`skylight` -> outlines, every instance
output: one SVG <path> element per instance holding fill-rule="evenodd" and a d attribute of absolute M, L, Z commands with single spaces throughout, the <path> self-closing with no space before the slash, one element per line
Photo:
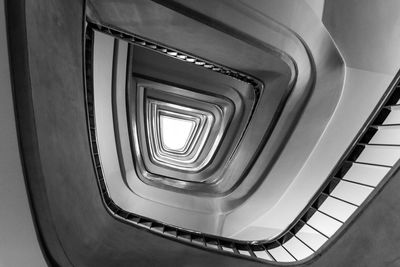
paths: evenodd
<path fill-rule="evenodd" d="M 169 150 L 178 152 L 183 150 L 188 142 L 193 131 L 195 126 L 195 122 L 190 120 L 181 119 L 163 115 L 160 115 L 160 122 L 161 126 L 160 129 L 161 133 L 161 138 L 163 146 Z"/>

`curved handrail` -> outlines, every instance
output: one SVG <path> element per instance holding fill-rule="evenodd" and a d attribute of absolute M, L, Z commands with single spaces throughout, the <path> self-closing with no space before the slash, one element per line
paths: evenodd
<path fill-rule="evenodd" d="M 259 260 L 286 261 L 296 261 L 311 257 L 318 250 L 322 247 L 341 229 L 351 221 L 360 210 L 361 205 L 367 197 L 376 193 L 383 183 L 375 185 L 349 180 L 344 177 L 354 164 L 362 164 L 389 169 L 393 166 L 368 162 L 357 161 L 365 148 L 376 144 L 370 143 L 373 137 L 377 132 L 379 127 L 385 127 L 384 121 L 392 109 L 398 107 L 397 101 L 400 97 L 399 75 L 397 75 L 391 85 L 371 116 L 337 165 L 335 169 L 306 207 L 287 230 L 275 239 L 267 241 L 255 240 L 244 241 L 207 234 L 171 225 L 121 209 L 110 197 L 104 177 L 98 151 L 96 137 L 96 128 L 94 117 L 92 73 L 91 69 L 93 38 L 93 28 L 137 45 L 156 50 L 180 60 L 190 58 L 192 63 L 201 62 L 205 64 L 196 64 L 204 67 L 211 65 L 210 69 L 252 84 L 256 86 L 261 86 L 256 78 L 229 69 L 223 66 L 200 59 L 163 45 L 153 43 L 138 36 L 133 36 L 127 33 L 101 25 L 89 23 L 86 33 L 85 57 L 86 61 L 86 95 L 87 115 L 92 147 L 92 154 L 99 186 L 105 206 L 112 215 L 121 221 L 144 228 L 161 235 L 177 240 L 189 243 L 205 248 L 234 254 Z M 370 189 L 368 194 L 364 194 L 364 199 L 359 203 L 346 199 L 335 194 L 335 188 L 349 183 L 353 186 Z M 322 209 L 326 199 L 333 199 L 344 205 L 353 207 L 352 213 L 344 220 Z M 337 228 L 332 232 L 328 233 L 313 222 L 314 216 L 321 216 L 326 220 L 335 221 Z M 301 236 L 305 228 L 319 236 L 325 241 L 315 246 Z M 289 247 L 290 242 L 303 245 L 308 250 L 309 255 L 305 254 L 299 257 L 296 252 Z M 391 144 L 384 144 L 385 147 Z"/>

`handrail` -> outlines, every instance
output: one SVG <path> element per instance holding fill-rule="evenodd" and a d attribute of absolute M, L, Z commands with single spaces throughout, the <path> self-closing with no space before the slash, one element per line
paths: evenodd
<path fill-rule="evenodd" d="M 105 207 L 114 217 L 123 222 L 146 229 L 163 236 L 178 241 L 183 242 L 203 248 L 224 253 L 233 254 L 262 261 L 296 261 L 309 259 L 313 255 L 347 225 L 365 205 L 365 200 L 378 191 L 387 180 L 381 177 L 381 181 L 376 187 L 343 178 L 355 164 L 376 168 L 385 168 L 388 172 L 386 176 L 390 175 L 390 170 L 395 165 L 370 162 L 357 161 L 368 146 L 379 146 L 370 141 L 382 126 L 389 126 L 382 124 L 392 110 L 399 106 L 398 102 L 400 97 L 400 77 L 398 73 L 372 114 L 326 181 L 320 188 L 306 207 L 295 220 L 290 227 L 274 240 L 266 241 L 254 240 L 244 241 L 207 234 L 171 225 L 124 210 L 117 206 L 110 197 L 104 177 L 97 145 L 94 107 L 92 71 L 93 53 L 93 30 L 97 30 L 136 45 L 159 51 L 159 52 L 179 60 L 183 60 L 198 65 L 243 81 L 251 84 L 258 89 L 262 86 L 258 79 L 228 68 L 196 57 L 145 39 L 139 36 L 133 35 L 99 24 L 88 22 L 85 37 L 86 93 L 87 116 L 92 155 L 99 187 Z M 333 199 L 353 209 L 352 213 L 348 215 L 346 220 L 339 219 L 329 212 L 320 210 L 327 199 Z M 359 203 L 355 203 L 339 194 L 334 190 L 346 185 L 346 183 L 356 188 L 364 188 L 372 191 L 363 195 L 363 200 Z M 313 225 L 315 216 L 321 216 L 325 220 L 332 220 L 338 227 L 332 232 L 324 232 L 322 225 Z M 303 231 L 305 227 L 311 229 L 315 235 L 319 235 L 320 240 L 326 240 L 316 245 L 305 239 Z M 300 254 L 290 246 L 298 241 L 297 245 L 302 244 L 304 253 Z M 398 147 L 400 144 L 382 144 L 383 147 Z"/>

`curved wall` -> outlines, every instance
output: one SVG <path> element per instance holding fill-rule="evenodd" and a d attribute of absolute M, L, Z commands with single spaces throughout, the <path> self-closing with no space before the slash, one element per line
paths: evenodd
<path fill-rule="evenodd" d="M 44 1 L 37 3 L 18 1 L 9 1 L 9 26 L 13 31 L 10 41 L 11 58 L 17 117 L 20 133 L 20 144 L 26 170 L 26 182 L 32 194 L 32 202 L 40 236 L 45 242 L 45 251 L 54 264 L 65 266 L 126 266 L 134 263 L 140 266 L 202 266 L 206 265 L 247 266 L 274 266 L 278 264 L 263 264 L 241 259 L 224 253 L 217 253 L 180 243 L 117 221 L 107 213 L 101 202 L 93 171 L 93 167 L 87 142 L 86 123 L 83 97 L 82 38 L 83 19 L 77 19 L 77 14 L 83 14 L 83 2 Z M 398 170 L 359 216 L 341 235 L 310 262 L 303 264 L 309 266 L 395 266 L 399 264 L 397 245 L 400 239 L 398 214 L 400 213 L 399 198 L 400 182 Z M 12 131 L 12 108 L 9 104 L 4 110 L 7 118 L 5 123 L 11 127 L 9 133 L 1 131 L 7 136 L 16 134 Z M 3 262 L 17 265 L 28 258 L 9 257 Z M 25 202 L 21 207 L 24 211 L 27 228 L 32 230 Z M 25 241 L 29 240 L 38 248 L 30 230 L 27 234 L 20 233 Z M 39 249 L 30 260 L 41 264 Z M 6 211 L 8 226 L 15 214 Z M 15 177 L 21 177 L 19 167 L 15 166 Z M 9 103 L 10 95 L 6 91 L 4 101 Z M 1 168 L 10 169 L 12 165 L 6 162 Z M 12 162 L 18 164 L 18 156 L 14 154 Z M 8 148 L 17 151 L 15 142 Z M 14 180 L 20 189 L 22 182 Z M 19 190 L 19 195 L 23 198 L 23 190 Z"/>

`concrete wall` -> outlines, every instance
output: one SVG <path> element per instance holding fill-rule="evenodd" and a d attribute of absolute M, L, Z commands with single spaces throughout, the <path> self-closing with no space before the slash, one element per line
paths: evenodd
<path fill-rule="evenodd" d="M 10 73 L 8 57 L 6 29 L 4 7 L 4 1 L 0 0 L 0 126 L 0 214 L 0 267 L 10 267 L 29 266 L 36 267 L 47 266 L 40 249 L 30 211 L 25 185 L 18 145 L 11 85 L 10 80 Z"/>

